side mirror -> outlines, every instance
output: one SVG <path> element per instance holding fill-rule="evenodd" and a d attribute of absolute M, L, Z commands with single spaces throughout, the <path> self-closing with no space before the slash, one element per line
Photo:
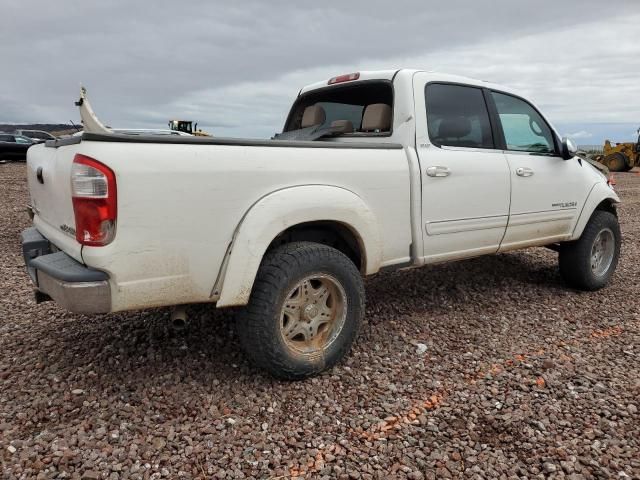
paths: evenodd
<path fill-rule="evenodd" d="M 577 147 L 574 142 L 570 139 L 564 136 L 561 143 L 561 155 L 564 160 L 568 160 L 573 158 L 577 152 Z"/>

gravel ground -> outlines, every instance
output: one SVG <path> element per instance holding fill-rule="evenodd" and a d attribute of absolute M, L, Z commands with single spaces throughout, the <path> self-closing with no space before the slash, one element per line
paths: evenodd
<path fill-rule="evenodd" d="M 27 201 L 24 164 L 0 165 L 0 452 L 4 478 L 410 478 L 640 478 L 640 173 L 619 174 L 617 189 L 624 202 L 619 211 L 624 236 L 623 255 L 612 285 L 599 293 L 579 293 L 565 288 L 559 279 L 555 252 L 536 249 L 374 277 L 367 281 L 367 324 L 347 361 L 320 377 L 297 383 L 278 382 L 251 368 L 239 350 L 232 312 L 193 306 L 189 325 L 182 333 L 171 330 L 166 309 L 111 315 L 82 316 L 67 313 L 50 303 L 35 305 L 19 251 L 19 232 L 29 224 L 24 208 Z"/>

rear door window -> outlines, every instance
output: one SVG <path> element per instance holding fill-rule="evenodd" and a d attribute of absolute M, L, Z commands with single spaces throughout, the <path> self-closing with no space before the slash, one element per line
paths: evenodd
<path fill-rule="evenodd" d="M 431 142 L 437 146 L 446 146 L 476 148 L 495 148 L 488 111 L 482 89 L 469 86 L 433 83 L 427 85 L 425 89 L 428 131 Z"/>

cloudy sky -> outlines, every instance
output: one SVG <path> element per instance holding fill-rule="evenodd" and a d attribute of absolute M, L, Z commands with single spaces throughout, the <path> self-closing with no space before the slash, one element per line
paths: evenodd
<path fill-rule="evenodd" d="M 465 75 L 517 87 L 537 102 L 561 133 L 575 137 L 579 144 L 600 144 L 606 136 L 619 141 L 633 139 L 640 120 L 640 4 L 639 0 L 521 1 L 515 0 L 381 1 L 377 0 L 317 1 L 155 1 L 108 0 L 100 2 L 61 0 L 3 0 L 0 21 L 0 122 L 63 122 L 80 120 L 73 104 L 81 82 L 87 87 L 95 111 L 104 122 L 115 127 L 164 128 L 169 118 L 190 118 L 215 135 L 267 137 L 280 130 L 290 105 L 301 86 L 346 72 L 384 68 L 411 67 Z"/>

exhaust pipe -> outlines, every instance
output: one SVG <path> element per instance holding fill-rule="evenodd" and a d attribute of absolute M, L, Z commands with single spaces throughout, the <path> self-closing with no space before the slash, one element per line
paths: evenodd
<path fill-rule="evenodd" d="M 186 307 L 182 305 L 183 306 L 178 306 L 174 307 L 171 313 L 170 318 L 172 325 L 173 329 L 180 331 L 186 329 L 187 319 Z"/>

